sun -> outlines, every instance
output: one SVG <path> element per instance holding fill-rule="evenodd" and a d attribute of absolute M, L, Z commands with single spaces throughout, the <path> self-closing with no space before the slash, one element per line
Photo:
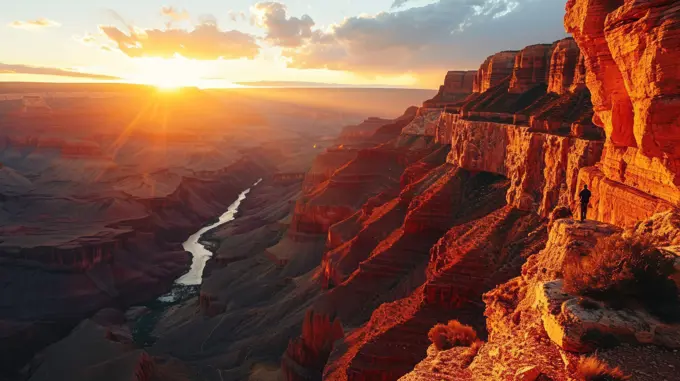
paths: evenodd
<path fill-rule="evenodd" d="M 150 84 L 154 86 L 159 90 L 165 92 L 173 92 L 185 87 L 189 85 L 177 83 L 173 81 L 169 81 L 165 82 L 161 81 L 162 82 L 152 83 Z"/>
<path fill-rule="evenodd" d="M 186 87 L 198 87 L 203 82 L 201 78 L 205 75 L 200 64 L 192 60 L 186 59 L 182 57 L 175 57 L 171 58 L 144 58 L 136 60 L 137 71 L 131 81 L 142 84 L 152 85 L 162 91 L 172 91 Z"/>

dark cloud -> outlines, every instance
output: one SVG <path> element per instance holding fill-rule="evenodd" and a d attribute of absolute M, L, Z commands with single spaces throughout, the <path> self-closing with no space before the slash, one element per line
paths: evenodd
<path fill-rule="evenodd" d="M 116 44 L 119 50 L 131 57 L 156 57 L 169 58 L 177 54 L 187 58 L 203 60 L 253 58 L 259 54 L 260 47 L 257 45 L 255 37 L 239 31 L 226 31 L 220 30 L 214 17 L 210 16 L 205 16 L 200 24 L 190 30 L 168 28 L 164 30 L 156 29 L 141 29 L 129 26 L 127 32 L 113 26 L 100 26 L 100 30 L 112 41 Z"/>
<path fill-rule="evenodd" d="M 9 24 L 9 26 L 14 28 L 29 29 L 33 29 L 53 27 L 58 27 L 62 25 L 55 21 L 44 18 L 38 18 L 40 19 L 25 21 L 15 21 Z"/>
<path fill-rule="evenodd" d="M 45 67 L 38 67 L 26 65 L 14 64 L 8 64 L 0 63 L 0 74 L 28 74 L 47 75 L 80 78 L 103 80 L 117 80 L 121 78 L 105 75 L 87 73 L 62 69 Z"/>
<path fill-rule="evenodd" d="M 392 74 L 453 69 L 475 68 L 489 55 L 501 50 L 518 49 L 531 44 L 556 40 L 565 36 L 562 24 L 564 5 L 562 0 L 440 0 L 432 4 L 399 11 L 381 13 L 371 17 L 351 17 L 331 27 L 328 32 L 315 31 L 298 47 L 284 49 L 284 55 L 290 59 L 289 66 L 299 68 L 322 68 L 360 72 L 368 74 Z M 407 4 L 411 0 L 396 0 L 393 5 L 398 7 Z"/>
<path fill-rule="evenodd" d="M 277 2 L 261 2 L 253 5 L 254 20 L 255 24 L 266 30 L 266 40 L 276 45 L 288 48 L 300 46 L 305 39 L 312 37 L 312 27 L 316 24 L 309 15 L 304 15 L 299 18 L 287 16 L 287 8 L 284 4 Z"/>

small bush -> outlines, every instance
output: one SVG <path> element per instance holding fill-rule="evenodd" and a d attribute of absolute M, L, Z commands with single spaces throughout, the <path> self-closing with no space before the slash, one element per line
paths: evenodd
<path fill-rule="evenodd" d="M 621 381 L 628 380 L 631 378 L 625 375 L 618 367 L 613 369 L 595 357 L 587 357 L 580 360 L 577 370 L 577 376 L 579 381 Z"/>
<path fill-rule="evenodd" d="M 468 347 L 472 346 L 477 341 L 477 336 L 476 332 L 472 327 L 462 324 L 456 320 L 452 320 L 447 324 L 436 324 L 429 332 L 428 337 L 438 350 L 447 350 L 452 348 L 461 346 Z"/>
<path fill-rule="evenodd" d="M 576 259 L 566 265 L 564 271 L 564 286 L 566 292 L 590 297 L 615 304 L 624 304 L 631 300 L 641 301 L 654 309 L 670 302 L 677 302 L 677 288 L 669 277 L 674 272 L 673 261 L 665 256 L 658 250 L 643 241 L 624 238 L 620 235 L 615 235 L 599 241 L 589 256 Z"/>

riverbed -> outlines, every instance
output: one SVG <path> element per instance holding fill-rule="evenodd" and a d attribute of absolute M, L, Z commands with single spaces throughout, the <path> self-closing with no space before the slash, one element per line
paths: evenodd
<path fill-rule="evenodd" d="M 151 334 L 158 321 L 165 311 L 171 307 L 198 295 L 203 279 L 203 273 L 207 263 L 213 254 L 201 241 L 201 237 L 207 232 L 215 228 L 226 224 L 234 220 L 241 204 L 247 197 L 253 187 L 257 186 L 262 180 L 260 179 L 251 187 L 240 193 L 238 197 L 218 219 L 217 221 L 205 226 L 192 235 L 184 242 L 183 248 L 192 255 L 192 262 L 190 270 L 176 281 L 171 290 L 164 295 L 148 303 L 144 307 L 148 308 L 150 312 L 138 319 L 133 328 L 133 338 L 139 345 L 146 346 L 152 345 L 155 339 Z"/>

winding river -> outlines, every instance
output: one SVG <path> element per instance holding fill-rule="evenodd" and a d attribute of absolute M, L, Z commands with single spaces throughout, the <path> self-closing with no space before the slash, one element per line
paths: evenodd
<path fill-rule="evenodd" d="M 204 227 L 188 238 L 183 244 L 183 248 L 192 254 L 192 263 L 190 271 L 175 282 L 178 284 L 186 286 L 201 285 L 203 278 L 203 272 L 207 262 L 211 258 L 212 254 L 200 241 L 202 235 L 214 228 L 225 224 L 234 220 L 240 204 L 245 200 L 252 187 L 242 192 L 237 199 L 231 204 L 226 212 L 219 217 L 218 221 L 211 225 Z M 253 187 L 259 184 L 261 180 L 258 180 Z"/>
<path fill-rule="evenodd" d="M 203 234 L 217 227 L 228 223 L 234 220 L 240 206 L 252 189 L 262 181 L 261 178 L 250 188 L 243 191 L 238 197 L 219 218 L 216 222 L 202 228 L 184 242 L 183 248 L 192 255 L 192 262 L 190 270 L 177 280 L 169 292 L 146 305 L 150 312 L 139 319 L 133 329 L 134 340 L 143 346 L 151 345 L 154 340 L 151 334 L 156 324 L 164 312 L 170 307 L 198 295 L 203 279 L 203 273 L 207 263 L 213 253 L 205 246 L 200 241 Z"/>

